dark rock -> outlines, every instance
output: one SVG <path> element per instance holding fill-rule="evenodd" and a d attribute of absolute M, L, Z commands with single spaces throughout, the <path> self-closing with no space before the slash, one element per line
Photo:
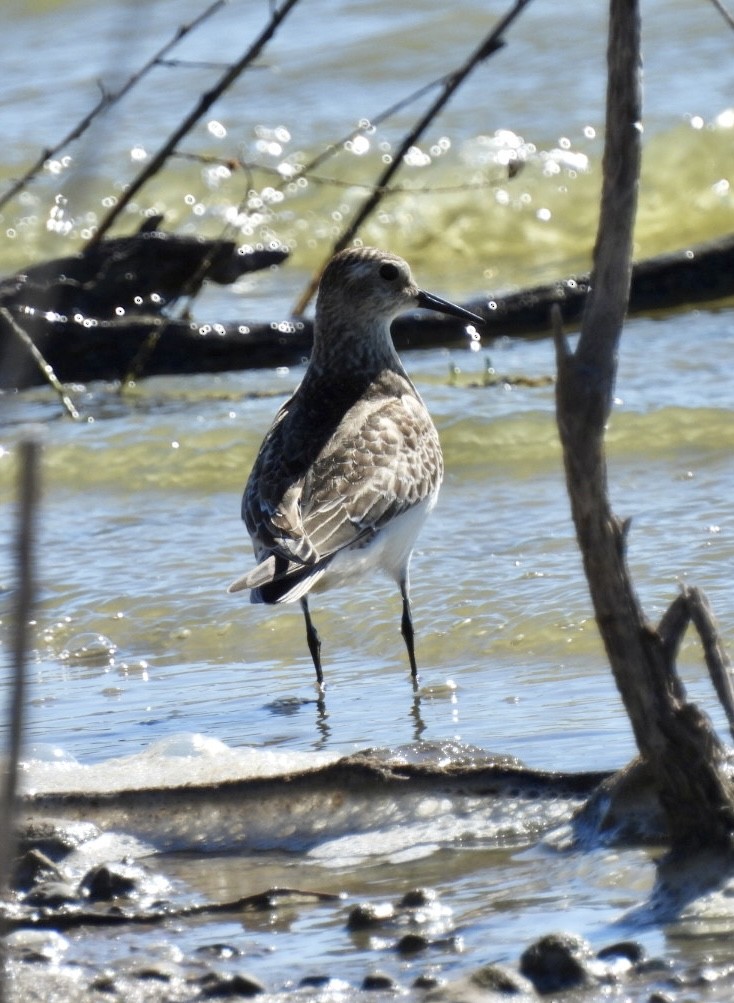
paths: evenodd
<path fill-rule="evenodd" d="M 420 989 L 433 989 L 441 985 L 442 980 L 435 976 L 424 973 L 417 977 L 412 984 L 413 988 Z"/>
<path fill-rule="evenodd" d="M 400 900 L 398 904 L 398 908 L 405 909 L 416 909 L 432 905 L 437 899 L 437 895 L 434 889 L 428 888 L 416 888 L 405 893 Z"/>
<path fill-rule="evenodd" d="M 489 964 L 471 974 L 467 980 L 470 984 L 486 991 L 508 995 L 534 995 L 534 988 L 530 981 L 511 969 L 499 964 Z"/>
<path fill-rule="evenodd" d="M 482 1003 L 500 998 L 520 997 L 525 1001 L 536 998 L 536 992 L 532 983 L 516 972 L 500 964 L 489 964 L 467 976 L 431 987 L 425 997 L 426 1003 Z"/>
<path fill-rule="evenodd" d="M 170 965 L 164 962 L 160 962 L 150 961 L 131 971 L 128 974 L 140 980 L 146 980 L 164 982 L 170 982 L 177 973 L 173 971 Z"/>
<path fill-rule="evenodd" d="M 13 867 L 11 886 L 14 890 L 23 891 L 29 891 L 33 885 L 43 881 L 59 881 L 64 879 L 62 873 L 52 860 L 43 852 L 35 848 L 29 850 L 16 860 Z"/>
<path fill-rule="evenodd" d="M 224 943 L 213 943 L 215 944 L 203 945 L 197 948 L 195 952 L 197 955 L 210 957 L 227 960 L 238 956 L 242 953 L 238 948 L 232 945 Z"/>
<path fill-rule="evenodd" d="M 555 933 L 544 936 L 529 946 L 522 954 L 520 960 L 520 972 L 532 982 L 538 992 L 543 994 L 592 985 L 598 981 L 596 972 L 593 970 L 595 962 L 591 947 L 582 937 L 568 933 Z"/>
<path fill-rule="evenodd" d="M 328 975 L 322 975 L 318 974 L 306 976 L 300 980 L 299 987 L 304 988 L 314 988 L 319 989 L 326 988 L 332 981 L 332 977 Z"/>
<path fill-rule="evenodd" d="M 430 940 L 421 934 L 411 932 L 404 935 L 399 939 L 396 945 L 396 950 L 402 955 L 410 955 L 418 953 L 430 946 Z"/>
<path fill-rule="evenodd" d="M 56 908 L 79 903 L 77 888 L 70 883 L 62 880 L 44 882 L 34 887 L 23 900 L 28 905 L 50 908 Z"/>
<path fill-rule="evenodd" d="M 642 963 L 646 960 L 646 953 L 643 947 L 638 942 L 632 941 L 624 941 L 607 946 L 601 949 L 597 954 L 597 958 L 607 962 L 619 959 L 627 960 L 632 966 L 636 966 Z"/>
<path fill-rule="evenodd" d="M 361 987 L 364 990 L 393 990 L 397 988 L 396 982 L 387 974 L 379 972 L 370 973 L 364 977 Z"/>
<path fill-rule="evenodd" d="M 90 983 L 89 988 L 95 992 L 115 994 L 119 993 L 119 988 L 113 974 L 107 973 L 102 973 L 93 979 Z"/>
<path fill-rule="evenodd" d="M 118 897 L 128 897 L 137 892 L 142 873 L 140 868 L 118 862 L 98 865 L 85 874 L 80 883 L 80 891 L 92 901 L 109 901 Z"/>
<path fill-rule="evenodd" d="M 233 998 L 239 996 L 251 997 L 265 992 L 265 987 L 261 982 L 252 976 L 242 973 L 224 973 L 210 972 L 200 980 L 201 994 L 203 998 L 211 999 L 215 998 L 220 999 Z"/>
<path fill-rule="evenodd" d="M 347 921 L 347 928 L 351 931 L 360 931 L 379 927 L 392 922 L 395 917 L 395 907 L 389 903 L 364 903 L 353 907 L 349 914 Z"/>

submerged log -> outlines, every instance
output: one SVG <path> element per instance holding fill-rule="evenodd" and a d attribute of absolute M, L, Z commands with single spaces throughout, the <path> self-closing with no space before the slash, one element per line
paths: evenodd
<path fill-rule="evenodd" d="M 90 249 L 91 258 L 76 256 L 45 263 L 0 282 L 0 300 L 33 339 L 62 382 L 123 379 L 153 331 L 160 336 L 140 375 L 179 375 L 299 364 L 310 354 L 313 330 L 309 317 L 263 322 L 214 323 L 163 318 L 162 309 L 186 292 L 195 293 L 205 279 L 228 284 L 244 273 L 280 263 L 288 254 L 283 248 L 258 249 L 239 248 L 232 242 L 177 237 L 156 231 L 104 242 Z M 734 297 L 734 234 L 716 240 L 647 259 L 633 265 L 629 312 L 646 314 Z M 547 337 L 549 311 L 555 303 L 561 307 L 566 330 L 577 329 L 590 289 L 590 275 L 581 275 L 523 290 L 470 301 L 467 306 L 487 320 L 481 335 L 485 344 L 501 337 Z M 464 323 L 448 317 L 417 312 L 401 316 L 392 326 L 397 349 L 465 346 L 468 341 Z M 42 383 L 45 378 L 0 317 L 0 388 L 22 388 Z"/>
<path fill-rule="evenodd" d="M 61 380 L 121 379 L 150 333 L 165 322 L 164 310 L 179 299 L 197 294 L 205 280 L 230 285 L 243 274 L 282 263 L 289 251 L 277 244 L 267 248 L 238 245 L 233 241 L 175 235 L 157 230 L 161 217 L 153 217 L 134 235 L 106 240 L 81 253 L 39 264 L 0 282 L 0 305 L 32 340 Z M 0 318 L 0 388 L 20 388 L 44 382 L 45 376 L 6 320 Z M 157 371 L 192 372 L 207 368 L 200 356 L 196 370 L 191 362 L 182 370 L 170 369 L 171 361 Z M 175 354 L 197 355 L 185 338 L 178 341 Z M 172 324 L 173 332 L 192 334 L 189 323 Z"/>
<path fill-rule="evenodd" d="M 176 235 L 157 229 L 162 217 L 151 217 L 135 235 L 107 240 L 80 253 L 36 265 L 0 282 L 0 303 L 10 309 L 32 308 L 38 312 L 48 311 L 67 316 L 78 314 L 99 320 L 128 315 L 159 315 L 164 308 L 183 296 L 195 295 L 206 280 L 221 284 L 231 284 L 243 274 L 281 263 L 289 254 L 283 246 L 256 248 L 229 240 Z"/>
<path fill-rule="evenodd" d="M 628 308 L 629 315 L 668 311 L 703 303 L 708 303 L 734 296 L 734 233 L 720 238 L 633 263 Z M 549 311 L 555 305 L 561 306 L 564 325 L 571 330 L 578 329 L 591 285 L 591 276 L 587 274 L 494 297 L 471 302 L 467 307 L 487 318 L 487 329 L 495 335 L 547 337 Z"/>

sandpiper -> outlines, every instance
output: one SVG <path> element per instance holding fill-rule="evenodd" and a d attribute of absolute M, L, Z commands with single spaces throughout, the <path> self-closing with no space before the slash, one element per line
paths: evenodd
<path fill-rule="evenodd" d="M 307 595 L 348 582 L 375 568 L 387 572 L 399 586 L 402 598 L 402 630 L 415 686 L 417 675 L 409 587 L 409 561 L 420 527 L 436 502 L 444 470 L 438 433 L 421 398 L 402 365 L 391 338 L 390 323 L 400 313 L 419 306 L 483 324 L 479 316 L 417 288 L 407 263 L 396 255 L 369 247 L 349 248 L 334 256 L 323 273 L 317 298 L 313 350 L 304 378 L 293 395 L 279 410 L 263 442 L 246 485 L 242 502 L 242 516 L 253 543 L 257 566 L 230 586 L 229 593 L 249 589 L 251 602 L 272 604 L 299 601 L 305 617 L 307 640 L 320 688 L 323 684 L 320 639 L 310 615 Z"/>

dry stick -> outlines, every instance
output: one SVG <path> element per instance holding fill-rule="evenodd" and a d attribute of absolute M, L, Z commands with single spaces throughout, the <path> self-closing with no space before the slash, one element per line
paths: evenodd
<path fill-rule="evenodd" d="M 722 15 L 730 27 L 734 29 L 734 17 L 728 10 L 720 0 L 711 0 L 712 3 Z"/>
<path fill-rule="evenodd" d="M 57 394 L 67 414 L 74 420 L 80 420 L 81 416 L 74 404 L 56 375 L 52 367 L 46 360 L 40 350 L 27 332 L 16 320 L 4 305 L 0 310 L 0 316 L 7 324 L 28 351 L 36 363 L 40 372 Z"/>
<path fill-rule="evenodd" d="M 370 193 L 378 193 L 382 195 L 394 195 L 407 194 L 414 196 L 479 192 L 497 188 L 499 184 L 507 181 L 507 169 L 500 169 L 494 179 L 450 185 L 423 185 L 419 187 L 397 184 L 381 189 L 366 181 L 340 179 L 308 173 L 308 181 L 318 186 L 348 189 L 362 189 Z M 277 191 L 298 177 L 305 177 L 310 167 L 304 166 L 302 170 L 290 177 L 284 183 L 282 172 L 276 167 L 231 157 L 175 151 L 175 158 L 202 164 L 215 164 L 246 171 L 252 174 L 258 172 L 278 179 L 280 183 L 272 186 Z M 337 151 L 331 144 L 329 148 L 335 155 Z M 228 223 L 224 233 L 235 224 Z"/>
<path fill-rule="evenodd" d="M 103 90 L 102 97 L 90 112 L 61 140 L 53 147 L 43 150 L 39 158 L 0 198 L 0 209 L 19 192 L 42 170 L 45 163 L 69 144 L 83 135 L 97 116 L 120 100 L 156 65 L 164 65 L 163 56 L 179 43 L 178 42 L 225 4 L 226 0 L 216 0 L 200 15 L 191 22 L 179 27 L 174 37 L 168 42 L 117 91 L 110 93 Z"/>
<path fill-rule="evenodd" d="M 675 627 L 682 615 L 679 602 L 663 620 L 664 636 L 660 636 L 643 615 L 625 559 L 627 525 L 612 513 L 608 496 L 604 434 L 613 399 L 618 351 L 630 287 L 632 242 L 641 152 L 640 24 L 638 0 L 611 0 L 608 57 L 608 80 L 602 196 L 591 285 L 576 351 L 572 352 L 559 331 L 555 331 L 558 369 L 557 416 L 572 512 L 600 633 L 640 751 L 648 764 L 668 820 L 673 851 L 681 853 L 704 847 L 729 851 L 734 830 L 734 789 L 724 770 L 725 750 L 704 714 L 687 701 L 671 657 L 676 648 Z"/>
<path fill-rule="evenodd" d="M 336 155 L 346 142 L 363 133 L 375 123 L 379 123 L 445 80 L 445 76 L 436 81 L 425 85 L 381 113 L 367 126 L 359 126 L 337 142 L 331 144 L 298 170 L 297 175 L 285 178 L 275 169 L 271 169 L 279 176 L 279 184 L 274 186 L 276 191 L 281 190 L 295 178 L 308 176 L 314 180 L 310 172 L 332 156 Z M 122 392 L 140 377 L 149 359 L 168 327 L 168 319 L 153 328 L 139 349 L 129 366 L 120 386 Z M 211 263 L 211 254 L 202 260 L 199 268 L 189 282 L 192 287 L 200 290 Z M 178 318 L 191 309 L 196 293 L 188 293 L 184 288 L 181 295 L 187 297 L 177 312 Z M 203 155 L 189 154 L 174 150 L 170 156 L 185 159 L 196 159 L 201 162 L 210 162 L 216 158 L 207 158 Z M 235 229 L 235 222 L 228 222 L 221 231 L 219 239 L 226 239 Z M 254 167 L 238 159 L 234 163 L 249 174 Z M 239 203 L 236 216 L 245 211 L 247 198 L 247 194 Z M 223 162 L 232 164 L 231 158 Z"/>
<path fill-rule="evenodd" d="M 17 572 L 17 586 L 15 608 L 15 621 L 12 634 L 13 679 L 9 717 L 9 742 L 1 805 L 2 817 L 0 821 L 0 896 L 5 899 L 9 885 L 11 864 L 15 851 L 15 823 L 17 799 L 18 774 L 26 699 L 26 670 L 30 640 L 30 628 L 35 590 L 33 569 L 36 513 L 39 494 L 39 461 L 40 445 L 37 439 L 30 436 L 20 442 L 18 449 L 18 469 L 19 473 L 17 511 L 18 515 L 15 549 L 15 560 Z M 0 957 L 0 1000 L 5 1000 L 5 957 Z M 6 938 L 0 935 L 0 943 L 4 944 Z"/>
<path fill-rule="evenodd" d="M 718 697 L 726 714 L 732 736 L 734 736 L 734 691 L 731 662 L 719 636 L 716 619 L 705 595 L 700 589 L 693 587 L 685 587 L 684 592 L 691 619 L 700 637 L 709 674 Z"/>
<path fill-rule="evenodd" d="M 488 58 L 504 44 L 501 36 L 531 0 L 516 0 L 514 6 L 498 23 L 462 67 L 447 76 L 441 93 L 404 140 L 395 156 L 375 184 L 375 191 L 363 204 L 345 231 L 332 248 L 332 255 L 346 247 L 356 234 L 359 228 L 380 203 L 391 178 L 399 170 L 406 155 L 459 87 L 479 63 Z M 314 275 L 293 309 L 293 316 L 301 316 L 317 289 L 324 263 L 321 269 Z"/>
<path fill-rule="evenodd" d="M 116 204 L 99 225 L 87 248 L 95 245 L 110 228 L 119 215 L 137 193 L 161 168 L 174 151 L 177 144 L 198 122 L 214 103 L 255 59 L 275 33 L 277 29 L 299 0 L 286 0 L 282 7 L 272 12 L 271 20 L 264 30 L 238 61 L 231 65 L 211 90 L 202 95 L 196 106 L 179 125 L 160 148 L 147 165 L 129 185 Z"/>

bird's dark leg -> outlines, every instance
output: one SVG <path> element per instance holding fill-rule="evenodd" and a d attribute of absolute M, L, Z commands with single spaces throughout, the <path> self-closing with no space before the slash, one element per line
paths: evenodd
<path fill-rule="evenodd" d="M 319 686 L 323 687 L 323 675 L 320 656 L 321 642 L 317 631 L 312 622 L 308 606 L 308 602 L 306 597 L 301 599 L 301 604 L 306 624 L 306 633 L 308 646 L 314 665 Z"/>
<path fill-rule="evenodd" d="M 417 682 L 417 668 L 414 647 L 414 631 L 412 622 L 410 598 L 409 595 L 409 582 L 407 574 L 400 580 L 400 586 L 403 603 L 401 626 L 401 632 L 406 645 L 411 669 L 411 674 L 414 684 Z"/>

